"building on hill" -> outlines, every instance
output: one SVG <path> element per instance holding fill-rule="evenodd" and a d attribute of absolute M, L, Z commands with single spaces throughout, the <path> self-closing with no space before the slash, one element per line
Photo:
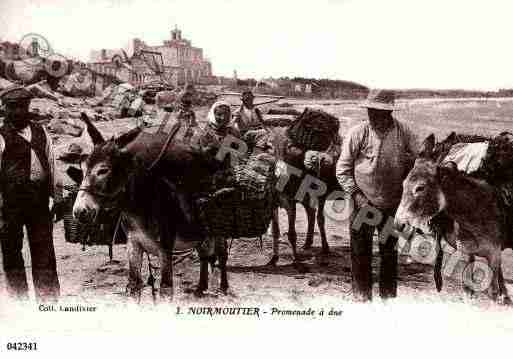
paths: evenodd
<path fill-rule="evenodd" d="M 93 50 L 90 55 L 90 61 L 88 67 L 98 72 L 113 74 L 118 74 L 121 80 L 135 84 L 139 84 L 161 79 L 171 84 L 180 85 L 186 83 L 201 84 L 215 82 L 212 72 L 212 66 L 209 60 L 204 57 L 202 48 L 192 46 L 191 41 L 183 37 L 181 29 L 175 28 L 171 33 L 170 39 L 164 41 L 162 45 L 150 46 L 142 40 L 136 38 L 132 40 L 133 53 L 130 57 L 123 49 L 107 49 Z"/>

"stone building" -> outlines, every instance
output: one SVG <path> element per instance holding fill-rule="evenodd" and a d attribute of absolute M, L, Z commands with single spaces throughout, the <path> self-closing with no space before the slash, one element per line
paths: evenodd
<path fill-rule="evenodd" d="M 159 80 L 164 80 L 172 84 L 179 85 L 186 83 L 209 83 L 215 81 L 212 74 L 211 62 L 204 58 L 203 49 L 191 45 L 191 41 L 182 37 L 182 31 L 176 28 L 170 32 L 171 38 L 164 41 L 162 45 L 152 46 L 137 38 L 132 40 L 132 55 L 130 56 L 122 49 L 99 49 L 91 52 L 89 67 L 95 71 L 114 75 L 124 81 L 137 84 Z"/>

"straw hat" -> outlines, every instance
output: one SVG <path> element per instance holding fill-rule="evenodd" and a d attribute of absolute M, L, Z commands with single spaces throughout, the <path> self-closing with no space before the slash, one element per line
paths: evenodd
<path fill-rule="evenodd" d="M 395 108 L 395 93 L 390 90 L 384 90 L 374 89 L 369 92 L 366 100 L 362 103 L 361 107 L 380 110 L 389 111 L 393 111 Z"/>

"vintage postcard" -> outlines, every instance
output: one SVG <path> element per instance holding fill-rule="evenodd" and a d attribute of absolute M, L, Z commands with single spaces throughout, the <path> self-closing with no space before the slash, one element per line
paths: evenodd
<path fill-rule="evenodd" d="M 175 355 L 254 356 L 384 355 L 386 350 L 400 356 L 466 355 L 481 356 L 508 345 L 513 331 L 513 149 L 512 4 L 506 1 L 326 0 L 311 1 L 159 0 L 1 0 L 0 11 L 0 357 L 29 352 L 41 357 Z"/>

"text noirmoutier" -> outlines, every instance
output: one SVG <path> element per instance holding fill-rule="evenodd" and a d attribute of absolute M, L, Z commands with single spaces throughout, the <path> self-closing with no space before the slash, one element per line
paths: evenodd
<path fill-rule="evenodd" d="M 255 316 L 260 317 L 261 315 L 280 316 L 299 316 L 314 317 L 327 315 L 328 316 L 338 316 L 342 315 L 343 311 L 332 308 L 328 310 L 323 308 L 315 310 L 311 308 L 297 309 L 285 309 L 273 307 L 269 310 L 263 309 L 256 307 L 193 307 L 195 306 L 184 308 L 177 306 L 176 315 L 213 316 Z"/>

